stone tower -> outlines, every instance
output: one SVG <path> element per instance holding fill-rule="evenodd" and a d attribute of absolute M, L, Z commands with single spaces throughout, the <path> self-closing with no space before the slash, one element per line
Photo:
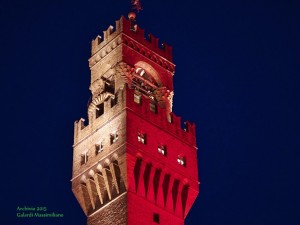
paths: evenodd
<path fill-rule="evenodd" d="M 115 27 L 109 26 L 107 30 L 103 32 L 103 37 L 97 36 L 92 42 L 92 49 L 89 64 L 91 72 L 91 81 L 90 88 L 92 95 L 88 105 L 88 124 L 83 118 L 75 122 L 74 134 L 73 157 L 72 190 L 87 217 L 87 225 L 148 225 L 152 224 L 175 225 L 184 225 L 184 220 L 199 192 L 198 182 L 197 153 L 195 130 L 195 125 L 186 121 L 182 127 L 181 119 L 172 112 L 173 85 L 174 65 L 172 61 L 172 48 L 166 44 L 159 45 L 158 39 L 150 34 L 146 38 L 143 30 L 135 24 L 135 13 L 129 13 L 129 19 L 122 17 L 116 21 Z"/>

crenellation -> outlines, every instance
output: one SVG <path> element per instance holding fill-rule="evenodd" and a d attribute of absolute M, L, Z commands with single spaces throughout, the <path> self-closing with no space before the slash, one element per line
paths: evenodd
<path fill-rule="evenodd" d="M 115 28 L 111 25 L 109 26 L 107 30 L 103 31 L 103 40 L 99 35 L 93 40 L 92 41 L 92 50 L 91 54 L 92 56 L 94 55 L 105 46 L 112 40 L 121 33 L 121 29 L 122 30 L 120 26 L 120 22 L 116 22 L 116 28 L 114 29 Z"/>
<path fill-rule="evenodd" d="M 74 144 L 77 143 L 77 142 L 80 137 L 81 130 L 82 130 L 86 127 L 85 124 L 85 119 L 81 118 L 81 119 L 74 122 Z"/>
<path fill-rule="evenodd" d="M 114 28 L 111 24 L 107 29 L 108 30 L 102 32 L 104 33 L 104 38 L 107 39 L 108 39 L 110 35 L 114 32 Z"/>
<path fill-rule="evenodd" d="M 150 110 L 150 104 L 151 100 L 144 96 L 142 96 L 141 103 L 137 104 L 134 100 L 134 90 L 127 87 L 128 94 L 127 95 L 127 104 L 130 109 L 140 115 L 147 120 L 159 126 L 190 143 L 190 144 L 195 145 L 195 125 L 187 121 L 186 123 L 187 129 L 182 128 L 181 121 L 181 117 L 177 116 L 173 113 L 171 114 L 172 120 L 171 124 L 167 113 L 166 109 L 162 108 L 157 104 L 157 109 L 156 114 Z"/>
<path fill-rule="evenodd" d="M 139 35 L 140 39 L 146 38 L 145 37 L 145 30 L 137 26 L 136 29 L 136 34 Z"/>
<path fill-rule="evenodd" d="M 198 181 L 196 137 L 195 124 L 188 121 L 182 122 L 181 117 L 174 114 L 172 108 L 174 91 L 173 80 L 175 69 L 172 59 L 172 47 L 162 42 L 152 34 L 148 34 L 136 24 L 135 13 L 131 12 L 129 16 L 129 20 L 122 16 L 114 25 L 103 31 L 103 37 L 98 35 L 92 42 L 92 52 L 89 62 L 91 73 L 91 82 L 89 88 L 92 95 L 88 104 L 88 119 L 86 125 L 83 117 L 74 123 L 73 167 L 72 174 L 72 189 L 80 205 L 88 218 L 87 225 L 108 224 L 150 224 L 154 223 L 184 225 L 184 219 L 199 191 Z"/>
<path fill-rule="evenodd" d="M 123 33 L 132 38 L 142 45 L 146 46 L 149 49 L 162 56 L 169 61 L 172 62 L 172 47 L 164 43 L 161 45 L 159 45 L 159 39 L 154 36 L 155 35 L 149 34 L 147 39 L 144 30 L 137 26 L 136 27 L 135 31 L 130 30 L 130 21 L 124 17 L 123 16 L 118 20 L 116 22 L 116 26 L 115 30 L 114 27 L 110 25 L 107 30 L 103 31 L 103 39 L 99 35 L 93 40 L 92 41 L 92 56 L 93 56 L 113 39 L 118 35 L 121 33 Z M 172 67 L 169 68 L 172 69 Z"/>
<path fill-rule="evenodd" d="M 102 41 L 102 37 L 99 35 L 98 35 L 95 40 L 97 45 L 99 45 Z"/>
<path fill-rule="evenodd" d="M 172 48 L 166 44 L 163 44 L 166 46 L 163 48 L 162 49 L 159 45 L 159 39 L 154 36 L 155 35 L 149 34 L 148 37 L 150 38 L 145 38 L 147 37 L 144 32 L 144 30 L 138 28 L 137 31 L 143 31 L 141 32 L 134 32 L 128 33 L 130 32 L 125 32 L 126 35 L 133 39 L 138 43 L 139 43 L 157 54 L 161 57 L 161 56 L 170 62 L 172 62 Z"/>
<path fill-rule="evenodd" d="M 123 43 L 124 45 L 129 47 L 133 49 L 159 65 L 164 68 L 168 70 L 172 73 L 174 73 L 175 67 L 175 65 L 171 62 L 165 58 L 161 57 L 159 54 L 152 50 L 157 49 L 163 50 L 156 45 L 155 43 L 155 49 L 152 45 L 147 47 L 148 44 L 153 42 L 154 41 L 150 42 L 146 41 L 147 45 L 144 45 L 139 43 L 127 36 L 126 35 L 118 34 L 118 36 L 116 36 L 114 40 L 112 40 L 108 43 L 101 43 L 100 48 L 98 45 L 97 49 L 98 49 L 92 56 L 89 60 L 89 64 L 90 68 L 92 68 L 99 62 L 107 56 L 111 51 L 115 49 Z M 154 38 L 154 40 L 159 40 Z M 92 42 L 95 43 L 96 41 Z"/>
<path fill-rule="evenodd" d="M 99 129 L 99 125 L 101 128 L 101 125 L 105 124 L 107 121 L 111 121 L 115 116 L 117 116 L 124 111 L 125 107 L 125 102 L 123 101 L 125 93 L 125 89 L 120 88 L 115 94 L 118 98 L 117 104 L 113 105 L 111 103 L 111 99 L 113 98 L 108 98 L 108 100 L 104 101 L 104 111 L 103 115 L 102 115 L 97 118 L 95 118 L 95 113 L 96 109 L 95 109 L 89 113 L 90 118 L 87 125 L 84 124 L 85 120 L 82 118 L 74 123 L 74 145 L 83 140 L 88 136 L 89 136 L 91 132 L 95 132 L 95 130 Z M 90 105 L 92 104 L 91 102 Z"/>
<path fill-rule="evenodd" d="M 186 121 L 184 122 L 185 126 L 186 132 L 188 132 L 194 135 L 195 135 L 196 126 L 195 123 L 192 123 L 188 121 Z"/>

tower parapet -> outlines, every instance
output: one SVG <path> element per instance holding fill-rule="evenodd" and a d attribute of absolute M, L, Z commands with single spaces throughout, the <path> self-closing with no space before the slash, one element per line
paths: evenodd
<path fill-rule="evenodd" d="M 159 104 L 153 103 L 150 98 L 148 98 L 142 95 L 138 104 L 135 100 L 135 90 L 127 88 L 128 89 L 126 97 L 127 107 L 133 112 L 147 121 L 154 124 L 167 132 L 168 132 L 191 145 L 196 147 L 196 125 L 188 121 L 184 121 L 184 127 L 182 127 L 181 118 L 180 116 L 176 116 L 173 112 L 168 114 L 167 115 L 166 109 L 159 106 Z"/>
<path fill-rule="evenodd" d="M 85 119 L 82 118 L 74 123 L 74 144 L 80 142 L 86 138 L 91 132 L 95 132 L 99 127 L 100 125 L 113 119 L 110 115 L 114 115 L 114 112 L 122 110 L 126 107 L 137 114 L 142 117 L 146 120 L 160 127 L 175 136 L 182 139 L 186 142 L 191 145 L 196 146 L 196 125 L 188 121 L 183 122 L 184 127 L 182 127 L 181 116 L 176 116 L 174 112 L 167 114 L 166 109 L 161 107 L 157 104 L 154 105 L 155 109 L 150 109 L 153 104 L 150 99 L 145 97 L 141 95 L 140 103 L 136 103 L 134 99 L 135 94 L 135 90 L 128 87 L 128 85 L 125 85 L 124 89 L 120 90 L 117 95 L 120 103 L 116 105 L 114 109 L 111 105 L 111 99 L 104 102 L 103 114 L 94 120 L 92 124 L 90 123 L 85 123 Z M 93 112 L 96 113 L 96 108 Z M 125 94 L 126 96 L 126 102 L 125 99 Z"/>
<path fill-rule="evenodd" d="M 109 26 L 107 30 L 103 31 L 103 37 L 98 35 L 92 42 L 92 55 L 89 61 L 90 67 L 93 67 L 101 58 L 105 57 L 108 53 L 119 45 L 122 44 L 126 45 L 134 49 L 138 52 L 151 60 L 156 63 L 174 73 L 175 67 L 173 63 L 172 56 L 172 47 L 165 43 L 159 44 L 159 39 L 154 36 L 155 35 L 149 34 L 146 37 L 144 30 L 139 27 L 140 26 L 135 25 L 135 30 L 131 29 L 129 20 L 122 16 L 119 20 L 116 21 L 115 30 L 113 26 Z M 123 33 L 126 37 L 121 37 Z"/>
<path fill-rule="evenodd" d="M 135 24 L 134 16 L 130 13 L 129 20 L 123 17 L 116 21 L 115 28 L 111 25 L 103 33 L 103 37 L 97 36 L 92 42 L 92 54 L 89 60 L 91 76 L 90 90 L 92 94 L 88 104 L 88 117 L 86 121 L 82 118 L 74 123 L 73 167 L 72 180 L 72 189 L 87 218 L 88 225 L 142 224 L 149 225 L 153 223 L 179 225 L 184 225 L 184 220 L 199 192 L 197 161 L 196 132 L 196 125 L 188 121 L 182 123 L 181 117 L 175 115 L 172 111 L 173 97 L 174 93 L 173 78 L 175 67 L 172 61 L 172 48 L 166 44 L 160 45 L 158 38 L 150 34 L 145 37 L 144 30 Z"/>

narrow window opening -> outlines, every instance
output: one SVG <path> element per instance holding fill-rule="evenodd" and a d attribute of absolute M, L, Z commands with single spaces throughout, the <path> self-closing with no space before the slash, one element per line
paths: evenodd
<path fill-rule="evenodd" d="M 153 213 L 153 222 L 157 223 L 158 225 L 160 222 L 159 214 L 157 213 Z"/>
<path fill-rule="evenodd" d="M 95 147 L 95 149 L 96 155 L 102 152 L 103 150 L 103 143 L 101 142 L 100 144 L 96 144 Z"/>
<path fill-rule="evenodd" d="M 119 132 L 113 132 L 115 133 L 111 133 L 110 136 L 110 143 L 112 144 L 116 142 L 117 142 L 118 138 L 119 138 L 118 133 Z"/>
<path fill-rule="evenodd" d="M 182 166 L 186 166 L 186 161 L 185 157 L 179 155 L 177 159 L 177 163 Z"/>
<path fill-rule="evenodd" d="M 115 98 L 111 98 L 111 108 L 115 106 L 118 102 L 118 98 L 117 94 L 113 97 Z"/>
<path fill-rule="evenodd" d="M 81 165 L 86 164 L 88 160 L 88 155 L 86 151 L 85 153 L 81 154 Z"/>
<path fill-rule="evenodd" d="M 104 114 L 104 103 L 100 103 L 102 104 L 97 105 L 96 110 L 96 118 L 97 118 Z"/>
<path fill-rule="evenodd" d="M 163 155 L 166 156 L 167 154 L 166 146 L 162 145 L 159 145 L 158 148 L 158 152 Z"/>
<path fill-rule="evenodd" d="M 114 86 L 114 81 L 106 80 L 105 81 L 105 91 L 110 93 L 114 94 L 115 89 Z"/>
<path fill-rule="evenodd" d="M 143 143 L 141 144 L 146 144 L 146 134 L 145 134 L 138 132 L 138 142 Z"/>

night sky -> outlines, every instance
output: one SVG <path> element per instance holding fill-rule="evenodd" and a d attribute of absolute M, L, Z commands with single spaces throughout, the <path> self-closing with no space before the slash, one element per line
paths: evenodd
<path fill-rule="evenodd" d="M 300 127 L 299 61 L 300 57 L 300 2 L 291 0 L 273 1 L 255 0 L 247 1 L 221 0 L 203 1 L 189 0 L 181 1 L 153 0 L 149 1 L 143 0 L 143 9 L 137 17 L 138 25 L 172 46 L 176 72 L 174 78 L 175 93 L 173 111 L 182 118 L 196 123 L 200 185 L 200 194 L 186 220 L 186 225 L 300 225 L 300 220 Z M 0 10 L 1 48 L 0 74 L 1 94 L 1 186 L 0 225 L 59 225 L 86 225 L 86 218 L 71 190 L 73 129 L 73 123 L 81 117 L 87 118 L 87 103 L 90 96 L 89 88 L 90 76 L 88 61 L 90 54 L 91 40 L 122 16 L 127 15 L 130 9 L 130 0 L 69 1 L 47 0 L 1 0 Z M 64 213 L 64 218 L 16 218 L 17 206 L 38 207 L 48 207 L 48 212 Z"/>

